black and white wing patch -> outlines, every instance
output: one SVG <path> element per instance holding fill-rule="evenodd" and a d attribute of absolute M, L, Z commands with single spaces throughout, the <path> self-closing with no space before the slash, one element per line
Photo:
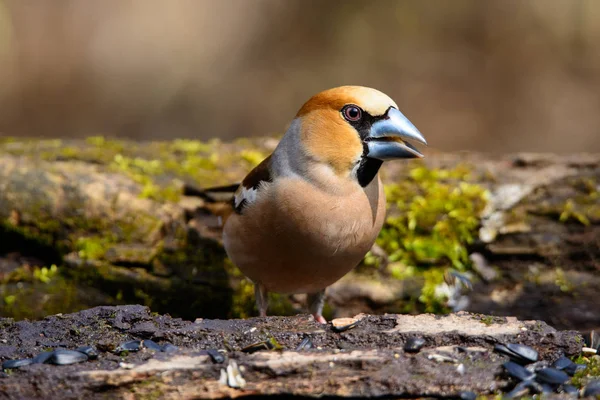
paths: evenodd
<path fill-rule="evenodd" d="M 260 189 L 261 182 L 272 182 L 272 177 L 270 169 L 271 156 L 269 156 L 251 171 L 245 178 L 234 194 L 233 205 L 236 213 L 241 214 L 246 206 L 256 200 L 257 194 Z"/>

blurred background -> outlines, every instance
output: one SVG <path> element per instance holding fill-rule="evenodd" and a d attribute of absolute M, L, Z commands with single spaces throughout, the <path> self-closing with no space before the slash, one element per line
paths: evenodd
<path fill-rule="evenodd" d="M 600 151 L 600 0 L 400 0 L 216 0 L 162 1 L 136 0 L 70 1 L 0 0 L 0 136 L 73 137 L 96 135 L 148 139 L 234 137 L 280 134 L 302 103 L 319 90 L 345 84 L 372 86 L 388 93 L 438 150 L 526 151 L 557 152 Z"/>

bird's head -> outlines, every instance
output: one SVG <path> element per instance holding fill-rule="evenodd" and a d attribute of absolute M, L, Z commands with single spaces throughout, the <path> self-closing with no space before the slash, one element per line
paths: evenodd
<path fill-rule="evenodd" d="M 406 158 L 419 158 L 424 156 L 406 140 L 413 140 L 426 145 L 426 140 L 413 124 L 401 113 L 393 100 L 381 92 L 371 88 L 355 86 L 343 86 L 324 91 L 314 96 L 303 105 L 296 117 L 295 132 L 306 156 L 313 161 L 329 167 L 336 175 L 357 179 L 361 186 L 367 186 L 376 175 L 383 161 Z"/>

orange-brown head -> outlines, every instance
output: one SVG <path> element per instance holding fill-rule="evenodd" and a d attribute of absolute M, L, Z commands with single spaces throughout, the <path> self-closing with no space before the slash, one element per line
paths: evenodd
<path fill-rule="evenodd" d="M 425 144 L 425 140 L 416 128 L 398 110 L 396 103 L 384 93 L 371 88 L 356 86 L 343 86 L 324 91 L 314 96 L 303 105 L 296 117 L 296 131 L 287 133 L 300 135 L 298 139 L 307 157 L 314 162 L 326 165 L 338 176 L 356 178 L 362 186 L 366 186 L 376 175 L 382 162 L 389 159 L 422 157 L 421 153 L 402 139 L 412 139 Z"/>

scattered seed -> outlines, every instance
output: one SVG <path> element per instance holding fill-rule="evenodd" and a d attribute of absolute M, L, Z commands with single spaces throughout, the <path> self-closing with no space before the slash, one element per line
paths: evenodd
<path fill-rule="evenodd" d="M 445 281 L 448 286 L 461 287 L 467 291 L 472 291 L 473 285 L 469 277 L 464 274 L 452 269 L 450 269 L 445 271 L 444 276 Z"/>
<path fill-rule="evenodd" d="M 16 360 L 10 360 L 4 361 L 2 365 L 2 369 L 11 369 L 18 368 L 32 364 L 32 359 L 18 359 Z"/>
<path fill-rule="evenodd" d="M 406 342 L 404 346 L 404 351 L 410 353 L 416 353 L 420 351 L 425 344 L 426 340 L 420 337 L 410 337 Z"/>
<path fill-rule="evenodd" d="M 550 363 L 544 360 L 543 360 L 530 364 L 524 365 L 525 368 L 529 371 L 533 373 L 541 369 L 550 367 Z"/>
<path fill-rule="evenodd" d="M 562 356 L 553 363 L 552 366 L 553 367 L 559 370 L 563 370 L 573 364 L 574 364 L 569 358 Z"/>
<path fill-rule="evenodd" d="M 528 370 L 522 366 L 516 363 L 510 361 L 503 364 L 503 366 L 507 373 L 512 377 L 517 379 L 521 381 L 526 381 L 531 379 L 534 377 L 534 373 Z"/>
<path fill-rule="evenodd" d="M 521 397 L 527 395 L 529 392 L 529 382 L 527 381 L 523 381 L 516 385 L 510 392 L 505 395 L 505 398 L 509 398 L 509 399 Z"/>
<path fill-rule="evenodd" d="M 135 364 L 132 363 L 120 362 L 119 365 L 120 368 L 127 369 L 131 369 L 135 368 Z"/>
<path fill-rule="evenodd" d="M 563 370 L 568 374 L 568 375 L 573 376 L 579 371 L 585 370 L 587 367 L 588 366 L 584 364 L 580 364 L 572 363 Z"/>
<path fill-rule="evenodd" d="M 215 349 L 209 349 L 204 351 L 206 351 L 206 352 L 210 357 L 213 363 L 222 363 L 225 361 L 225 357 L 222 353 Z"/>
<path fill-rule="evenodd" d="M 600 396 L 600 380 L 596 380 L 587 384 L 583 392 L 583 397 L 595 397 Z"/>
<path fill-rule="evenodd" d="M 576 387 L 572 385 L 568 384 L 564 385 L 562 385 L 560 390 L 564 393 L 572 395 L 578 395 L 579 391 L 580 390 Z"/>
<path fill-rule="evenodd" d="M 312 348 L 313 346 L 313 344 L 311 339 L 309 336 L 305 336 L 298 346 L 296 347 L 296 351 L 308 350 Z"/>
<path fill-rule="evenodd" d="M 229 387 L 242 389 L 246 385 L 246 381 L 242 376 L 236 362 L 231 359 L 227 368 L 227 383 Z"/>
<path fill-rule="evenodd" d="M 179 348 L 176 346 L 170 343 L 166 343 L 166 344 L 162 346 L 162 351 L 168 353 L 174 352 L 178 351 Z"/>
<path fill-rule="evenodd" d="M 555 387 L 557 386 L 552 386 L 549 384 L 545 383 L 541 383 L 541 393 L 547 394 L 548 393 L 554 393 L 555 391 Z"/>
<path fill-rule="evenodd" d="M 219 384 L 221 384 L 223 386 L 227 386 L 228 377 L 225 369 L 221 369 L 220 371 L 220 375 Z"/>
<path fill-rule="evenodd" d="M 359 324 L 361 320 L 360 319 L 350 318 L 337 318 L 331 321 L 333 330 L 338 333 L 346 331 L 355 327 Z"/>
<path fill-rule="evenodd" d="M 52 355 L 47 362 L 57 365 L 68 365 L 83 362 L 88 360 L 88 356 L 85 354 L 78 351 L 58 349 L 54 351 Z"/>
<path fill-rule="evenodd" d="M 559 385 L 563 384 L 569 380 L 569 376 L 564 372 L 560 370 L 553 368 L 544 368 L 537 371 L 535 379 L 539 382 L 543 384 Z"/>
<path fill-rule="evenodd" d="M 143 347 L 147 348 L 147 349 L 155 351 L 160 352 L 162 351 L 162 347 L 158 344 L 155 342 L 151 340 L 143 340 L 142 343 Z"/>
<path fill-rule="evenodd" d="M 115 353 L 120 353 L 126 351 L 131 352 L 135 352 L 139 351 L 142 347 L 142 342 L 139 340 L 133 340 L 131 341 L 125 342 L 121 344 L 115 349 Z"/>
<path fill-rule="evenodd" d="M 532 348 L 528 346 L 517 344 L 509 344 L 505 345 L 499 344 L 494 345 L 494 351 L 501 354 L 508 356 L 512 361 L 518 363 L 522 365 L 529 364 L 537 361 L 538 357 L 537 351 Z"/>
<path fill-rule="evenodd" d="M 43 352 L 32 358 L 32 364 L 42 364 L 47 363 L 50 358 L 53 355 L 53 351 L 46 351 L 48 352 Z"/>
<path fill-rule="evenodd" d="M 507 344 L 506 346 L 509 350 L 517 355 L 522 358 L 522 359 L 532 363 L 538 361 L 538 352 L 534 349 L 528 346 L 523 345 L 519 344 Z"/>
<path fill-rule="evenodd" d="M 535 380 L 528 380 L 530 381 L 526 381 L 522 382 L 525 383 L 533 393 L 544 393 L 545 388 L 539 383 L 534 381 Z"/>
<path fill-rule="evenodd" d="M 516 357 L 516 355 L 509 350 L 505 345 L 500 344 L 496 344 L 494 347 L 494 352 L 504 355 L 505 355 L 511 358 Z"/>
<path fill-rule="evenodd" d="M 587 347 L 583 347 L 582 349 L 582 353 L 591 354 L 596 354 L 599 352 L 596 349 Z"/>
<path fill-rule="evenodd" d="M 458 360 L 449 356 L 438 354 L 430 354 L 429 356 L 428 354 L 428 359 L 433 360 L 437 362 L 445 362 L 456 363 L 459 361 Z"/>
<path fill-rule="evenodd" d="M 95 347 L 91 346 L 82 346 L 76 349 L 76 351 L 78 351 L 82 353 L 87 355 L 90 360 L 93 360 L 98 358 L 99 354 Z"/>

